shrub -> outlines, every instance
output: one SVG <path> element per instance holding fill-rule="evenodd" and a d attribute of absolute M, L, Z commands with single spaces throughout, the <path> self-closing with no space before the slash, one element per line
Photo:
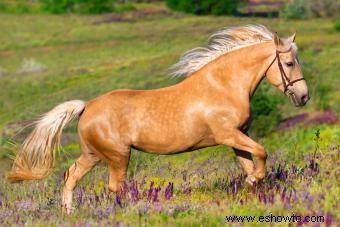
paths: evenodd
<path fill-rule="evenodd" d="M 91 14 L 98 14 L 103 13 L 110 12 L 114 11 L 115 2 L 119 0 L 39 0 L 33 1 L 17 0 L 13 0 L 15 1 L 0 2 L 0 12 L 15 13 L 23 13 L 46 12 L 56 14 L 70 13 Z M 120 4 L 120 11 L 127 11 L 133 8 L 131 4 Z"/>
<path fill-rule="evenodd" d="M 66 12 L 70 12 L 73 10 L 74 4 L 74 0 L 40 0 L 40 1 L 42 4 L 42 9 L 45 11 L 56 14 L 60 14 Z"/>
<path fill-rule="evenodd" d="M 41 1 L 43 10 L 51 13 L 58 14 L 69 12 L 79 13 L 86 14 L 97 14 L 102 13 L 109 12 L 113 11 L 114 5 L 115 0 L 39 0 Z"/>
<path fill-rule="evenodd" d="M 313 0 L 314 3 L 313 6 L 316 6 L 316 9 L 318 13 L 318 16 L 325 17 L 331 17 L 336 16 L 339 14 L 340 8 L 340 2 L 337 0 L 323 0 L 316 2 L 316 0 Z M 316 3 L 320 2 L 319 3 L 319 4 Z"/>
<path fill-rule="evenodd" d="M 314 95 L 315 102 L 319 110 L 326 110 L 330 108 L 331 107 L 329 102 L 331 93 L 329 92 L 331 88 L 329 85 L 322 81 L 317 81 L 319 82 L 314 85 L 313 97 Z"/>
<path fill-rule="evenodd" d="M 280 16 L 289 19 L 304 19 L 314 17 L 329 17 L 336 16 L 340 9 L 340 3 L 339 1 L 331 0 L 291 0 L 280 13 Z"/>
<path fill-rule="evenodd" d="M 188 13 L 192 13 L 198 15 L 204 15 L 208 14 L 219 15 L 233 15 L 237 14 L 237 8 L 241 1 L 233 0 L 222 0 L 218 1 L 212 0 L 167 0 L 167 3 L 168 7 L 176 11 L 180 11 Z"/>
<path fill-rule="evenodd" d="M 288 3 L 284 9 L 280 12 L 280 16 L 289 19 L 303 19 L 310 18 L 312 14 L 310 3 L 310 1 L 306 0 L 293 0 Z"/>
<path fill-rule="evenodd" d="M 340 19 L 338 22 L 337 20 L 334 24 L 334 28 L 336 31 L 340 31 Z"/>
<path fill-rule="evenodd" d="M 112 12 L 114 8 L 114 1 L 112 0 L 74 0 L 75 2 L 75 12 L 79 13 L 90 14 L 98 14 L 103 13 Z"/>
<path fill-rule="evenodd" d="M 126 12 L 134 10 L 136 10 L 136 8 L 134 4 L 132 3 L 127 3 L 123 4 L 119 4 L 115 5 L 114 10 L 115 12 L 120 13 Z"/>
<path fill-rule="evenodd" d="M 235 15 L 237 12 L 237 8 L 238 6 L 237 1 L 231 0 L 223 0 L 219 1 L 213 1 L 211 2 L 216 2 L 213 6 L 211 10 L 211 14 L 216 15 Z"/>
<path fill-rule="evenodd" d="M 269 83 L 264 82 L 257 90 L 252 98 L 251 103 L 251 107 L 252 117 L 253 121 L 250 129 L 251 134 L 259 137 L 263 137 L 272 131 L 278 124 L 281 119 L 282 121 L 282 116 L 279 109 L 279 105 L 283 102 L 284 97 L 279 95 L 275 95 L 271 94 L 270 87 Z"/>
<path fill-rule="evenodd" d="M 0 12 L 15 13 L 27 13 L 33 10 L 34 9 L 31 9 L 29 4 L 24 0 L 19 0 L 15 1 L 7 3 L 8 2 L 4 3 L 0 2 Z"/>

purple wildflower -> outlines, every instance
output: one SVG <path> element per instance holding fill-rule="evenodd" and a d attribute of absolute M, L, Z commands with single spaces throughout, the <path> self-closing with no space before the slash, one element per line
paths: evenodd
<path fill-rule="evenodd" d="M 232 183 L 232 192 L 233 196 L 235 196 L 237 192 L 237 188 L 238 190 L 236 182 L 234 180 Z"/>
<path fill-rule="evenodd" d="M 116 221 L 116 227 L 118 227 L 123 226 L 123 222 L 122 221 L 118 221 L 117 223 Z"/>
<path fill-rule="evenodd" d="M 130 186 L 130 190 L 133 201 L 135 201 L 135 202 L 139 200 L 139 193 L 137 183 L 133 183 L 131 187 Z"/>
<path fill-rule="evenodd" d="M 332 224 L 333 220 L 333 215 L 331 213 L 327 212 L 325 222 L 326 226 L 330 226 Z"/>
<path fill-rule="evenodd" d="M 160 203 L 157 203 L 154 207 L 155 211 L 157 211 L 157 213 L 160 213 L 162 210 L 162 205 L 161 207 Z"/>
<path fill-rule="evenodd" d="M 94 193 L 95 202 L 98 203 L 99 201 L 99 196 L 96 195 L 98 194 Z"/>
<path fill-rule="evenodd" d="M 105 192 L 106 194 L 106 190 L 104 187 L 102 191 L 101 189 L 101 194 L 100 197 L 102 201 L 104 198 Z"/>
<path fill-rule="evenodd" d="M 287 197 L 285 201 L 285 206 L 288 207 L 290 206 L 290 199 Z"/>
<path fill-rule="evenodd" d="M 161 189 L 161 187 L 157 187 L 157 189 L 156 187 L 154 191 L 153 202 L 158 202 L 159 201 L 158 198 L 158 194 Z"/>
<path fill-rule="evenodd" d="M 295 115 L 295 116 L 284 119 L 283 122 L 280 123 L 278 127 L 278 130 L 284 130 L 294 126 L 299 123 L 303 122 L 308 117 L 308 113 L 301 113 L 303 114 Z"/>
<path fill-rule="evenodd" d="M 183 193 L 186 195 L 190 194 L 192 190 L 191 187 L 188 187 L 184 189 Z"/>
<path fill-rule="evenodd" d="M 271 193 L 270 198 L 271 205 L 272 204 L 276 203 L 275 202 L 275 198 L 274 193 Z"/>
<path fill-rule="evenodd" d="M 18 210 L 26 210 L 30 209 L 33 205 L 34 204 L 28 201 L 20 201 L 15 203 L 15 208 Z"/>
<path fill-rule="evenodd" d="M 120 205 L 118 206 L 122 207 L 121 197 L 119 193 L 117 193 L 115 201 L 115 204 Z"/>
<path fill-rule="evenodd" d="M 279 191 L 281 187 L 281 185 L 280 184 L 276 184 L 276 190 Z"/>
<path fill-rule="evenodd" d="M 267 198 L 264 192 L 263 193 L 263 201 L 266 205 L 267 202 Z"/>
<path fill-rule="evenodd" d="M 281 199 L 283 202 L 286 196 L 287 187 L 285 186 L 281 194 Z"/>
<path fill-rule="evenodd" d="M 173 195 L 173 183 L 169 182 L 169 183 L 165 190 L 165 197 L 168 201 Z"/>
<path fill-rule="evenodd" d="M 154 183 L 155 182 L 151 181 L 150 186 L 148 190 L 148 200 L 151 200 L 153 192 L 153 189 Z"/>
<path fill-rule="evenodd" d="M 80 204 L 84 204 L 85 200 L 84 195 L 84 190 L 85 192 L 84 188 L 80 188 L 79 193 L 79 200 Z"/>
<path fill-rule="evenodd" d="M 313 171 L 312 172 L 318 173 L 319 171 L 318 167 L 318 163 L 314 161 L 316 160 L 312 159 L 311 159 L 309 164 L 309 168 Z"/>

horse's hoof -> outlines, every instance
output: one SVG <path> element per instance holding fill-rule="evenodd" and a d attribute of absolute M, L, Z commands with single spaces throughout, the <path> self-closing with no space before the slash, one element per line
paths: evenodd
<path fill-rule="evenodd" d="M 251 175 L 248 175 L 245 181 L 246 181 L 247 184 L 252 187 L 256 184 L 257 180 L 255 176 Z"/>
<path fill-rule="evenodd" d="M 261 180 L 264 179 L 265 175 L 265 173 L 255 173 L 255 176 L 257 180 Z"/>
<path fill-rule="evenodd" d="M 62 205 L 62 212 L 67 214 L 68 215 L 72 214 L 75 210 L 76 209 L 72 207 L 67 205 Z"/>

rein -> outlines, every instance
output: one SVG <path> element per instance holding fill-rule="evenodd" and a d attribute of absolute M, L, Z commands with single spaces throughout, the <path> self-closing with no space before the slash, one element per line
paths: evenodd
<path fill-rule="evenodd" d="M 302 80 L 306 80 L 303 77 L 298 79 L 293 80 L 291 81 L 287 76 L 284 70 L 281 62 L 279 56 L 280 53 L 285 53 L 290 52 L 292 47 L 291 47 L 286 51 L 282 51 L 276 50 L 276 55 L 275 57 L 265 72 L 265 75 L 271 66 L 272 66 L 276 59 L 277 59 L 278 63 L 278 66 L 280 71 L 282 82 L 284 88 L 284 92 L 285 94 L 288 90 L 289 91 L 288 87 L 293 85 L 295 83 Z"/>

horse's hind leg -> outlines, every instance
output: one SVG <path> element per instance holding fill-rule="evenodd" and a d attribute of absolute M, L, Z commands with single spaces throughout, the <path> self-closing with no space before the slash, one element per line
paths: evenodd
<path fill-rule="evenodd" d="M 81 155 L 77 160 L 69 169 L 65 174 L 65 183 L 63 191 L 62 202 L 62 206 L 64 211 L 68 214 L 72 212 L 72 194 L 73 190 L 77 183 L 94 165 L 98 163 L 99 159 L 99 158 L 90 153 L 86 153 L 83 149 L 83 153 Z"/>
<path fill-rule="evenodd" d="M 109 190 L 113 192 L 118 192 L 120 189 L 125 179 L 129 160 L 130 156 L 130 146 L 121 142 L 120 140 L 111 139 L 104 139 L 100 137 L 97 137 L 97 142 L 92 144 L 94 154 L 108 165 L 109 171 Z"/>
<path fill-rule="evenodd" d="M 121 189 L 123 184 L 126 177 L 126 173 L 128 165 L 130 153 L 130 151 L 127 151 L 123 152 L 114 152 L 114 155 L 110 157 L 111 159 L 109 163 L 108 161 L 109 173 L 109 190 L 113 192 L 119 192 Z"/>
<path fill-rule="evenodd" d="M 126 145 L 121 144 L 120 141 L 116 141 L 104 140 L 106 141 L 101 141 L 100 145 L 94 148 L 95 155 L 105 162 L 108 166 L 109 172 L 109 191 L 116 192 L 120 191 L 122 185 L 125 179 L 130 156 L 130 147 Z"/>

